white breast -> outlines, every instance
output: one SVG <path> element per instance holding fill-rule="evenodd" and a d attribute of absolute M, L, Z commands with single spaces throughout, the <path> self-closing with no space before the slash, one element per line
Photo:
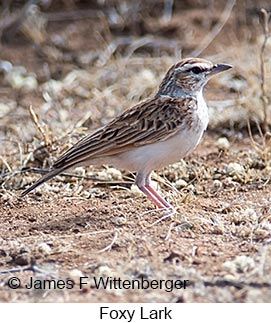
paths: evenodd
<path fill-rule="evenodd" d="M 200 120 L 201 120 L 202 126 L 204 128 L 203 130 L 204 132 L 207 128 L 209 120 L 208 108 L 206 104 L 205 100 L 203 96 L 202 90 L 198 93 L 197 98 L 198 106 L 197 113 Z"/>

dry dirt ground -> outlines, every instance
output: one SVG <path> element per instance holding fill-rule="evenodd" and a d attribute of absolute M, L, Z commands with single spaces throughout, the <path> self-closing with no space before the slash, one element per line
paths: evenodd
<path fill-rule="evenodd" d="M 269 2 L 238 1 L 231 10 L 231 2 L 192 1 L 174 2 L 172 16 L 164 10 L 165 1 L 138 1 L 139 7 L 135 8 L 127 1 L 127 6 L 121 6 L 119 1 L 109 1 L 105 8 L 93 1 L 90 5 L 79 1 L 65 5 L 60 1 L 49 7 L 36 7 L 30 19 L 14 31 L 14 25 L 7 22 L 1 27 L 2 39 L 0 58 L 14 64 L 11 69 L 7 64 L 1 67 L 0 144 L 0 302 L 271 302 L 271 237 L 270 138 L 262 136 L 257 126 L 261 123 L 262 109 L 260 82 L 260 49 L 263 42 L 260 7 L 270 8 Z M 55 178 L 24 198 L 19 197 L 20 192 L 40 176 L 42 169 L 48 168 L 56 157 L 84 134 L 107 122 L 125 108 L 152 94 L 168 67 L 174 62 L 181 51 L 186 56 L 199 52 L 200 56 L 233 64 L 233 71 L 211 82 L 205 91 L 210 107 L 210 127 L 197 149 L 186 159 L 154 173 L 154 183 L 177 209 L 173 215 L 156 209 L 133 185 L 133 175 L 109 167 L 79 169 Z M 113 277 L 130 280 L 136 279 L 157 280 L 189 280 L 187 289 L 175 289 L 169 292 L 164 289 L 96 289 L 92 277 Z M 24 288 L 31 277 L 42 282 L 49 281 L 75 282 L 74 288 Z M 22 286 L 13 290 L 8 285 L 11 277 L 20 278 Z M 80 290 L 78 282 L 84 275 L 88 284 Z M 207 34 L 212 41 L 207 47 L 201 42 Z M 224 26 L 215 38 L 215 32 L 225 17 Z M 11 12 L 22 12 L 19 2 Z M 251 124 L 252 135 L 248 136 L 247 119 Z M 271 71 L 270 58 L 265 64 L 266 71 Z"/>

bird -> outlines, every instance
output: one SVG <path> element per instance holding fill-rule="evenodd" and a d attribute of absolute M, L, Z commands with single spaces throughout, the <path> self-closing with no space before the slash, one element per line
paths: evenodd
<path fill-rule="evenodd" d="M 232 67 L 231 65 L 223 63 L 216 64 L 202 58 L 184 58 L 170 67 L 161 82 L 155 95 L 125 110 L 118 116 L 108 123 L 82 138 L 57 159 L 48 172 L 31 186 L 22 192 L 21 198 L 40 185 L 68 169 L 81 166 L 96 165 L 109 165 L 136 173 L 135 184 L 159 209 L 174 209 L 174 207 L 151 186 L 151 175 L 153 171 L 177 162 L 189 154 L 197 146 L 207 127 L 209 119 L 208 114 L 208 108 L 203 95 L 203 88 L 211 77 Z"/>

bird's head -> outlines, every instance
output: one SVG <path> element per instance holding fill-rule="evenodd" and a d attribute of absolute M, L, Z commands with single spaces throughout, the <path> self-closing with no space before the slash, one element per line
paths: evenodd
<path fill-rule="evenodd" d="M 159 88 L 158 92 L 160 95 L 179 96 L 186 96 L 188 95 L 195 96 L 199 93 L 210 78 L 214 75 L 223 71 L 229 70 L 232 66 L 227 64 L 214 64 L 207 60 L 199 58 L 188 58 L 182 60 L 171 67 L 164 78 Z"/>

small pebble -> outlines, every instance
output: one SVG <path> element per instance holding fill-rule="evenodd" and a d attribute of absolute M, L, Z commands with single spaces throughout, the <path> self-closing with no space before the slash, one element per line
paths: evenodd
<path fill-rule="evenodd" d="M 31 258 L 29 253 L 24 253 L 17 255 L 14 260 L 17 265 L 21 266 L 25 266 L 30 264 L 31 262 Z"/>
<path fill-rule="evenodd" d="M 101 265 L 103 266 L 99 266 L 95 271 L 95 275 L 99 276 L 103 276 L 108 277 L 113 276 L 113 271 L 111 267 L 110 269 L 110 267 L 106 265 Z"/>
<path fill-rule="evenodd" d="M 244 174 L 245 171 L 243 166 L 240 164 L 235 162 L 231 162 L 233 163 L 228 164 L 227 169 L 227 173 L 232 176 L 239 176 L 243 174 Z"/>
<path fill-rule="evenodd" d="M 227 138 L 225 137 L 220 137 L 216 142 L 216 147 L 220 150 L 228 150 L 230 146 L 230 144 Z"/>
<path fill-rule="evenodd" d="M 125 216 L 121 216 L 114 218 L 113 222 L 117 225 L 120 226 L 127 224 L 127 217 Z"/>
<path fill-rule="evenodd" d="M 70 278 L 75 281 L 79 279 L 81 279 L 79 278 L 84 276 L 84 274 L 82 273 L 83 272 L 77 269 L 73 269 L 71 270 L 70 270 L 68 275 L 69 277 Z"/>
<path fill-rule="evenodd" d="M 104 180 L 110 180 L 110 178 L 106 170 L 103 170 L 99 172 L 98 171 L 97 175 L 99 179 Z"/>
<path fill-rule="evenodd" d="M 40 243 L 37 248 L 39 252 L 43 254 L 44 255 L 49 255 L 51 252 L 51 248 L 47 243 L 43 242 L 44 243 Z"/>
<path fill-rule="evenodd" d="M 182 179 L 180 179 L 175 182 L 175 187 L 178 189 L 185 187 L 189 186 L 188 185 L 186 181 Z"/>
<path fill-rule="evenodd" d="M 122 173 L 118 170 L 114 168 L 108 168 L 107 171 L 108 174 L 112 179 L 117 180 L 122 180 Z"/>
<path fill-rule="evenodd" d="M 213 182 L 213 186 L 216 188 L 221 188 L 223 185 L 221 181 L 219 180 L 214 180 Z"/>
<path fill-rule="evenodd" d="M 133 184 L 132 184 L 130 188 L 131 193 L 136 196 L 142 195 L 143 194 L 140 190 L 137 185 Z"/>

